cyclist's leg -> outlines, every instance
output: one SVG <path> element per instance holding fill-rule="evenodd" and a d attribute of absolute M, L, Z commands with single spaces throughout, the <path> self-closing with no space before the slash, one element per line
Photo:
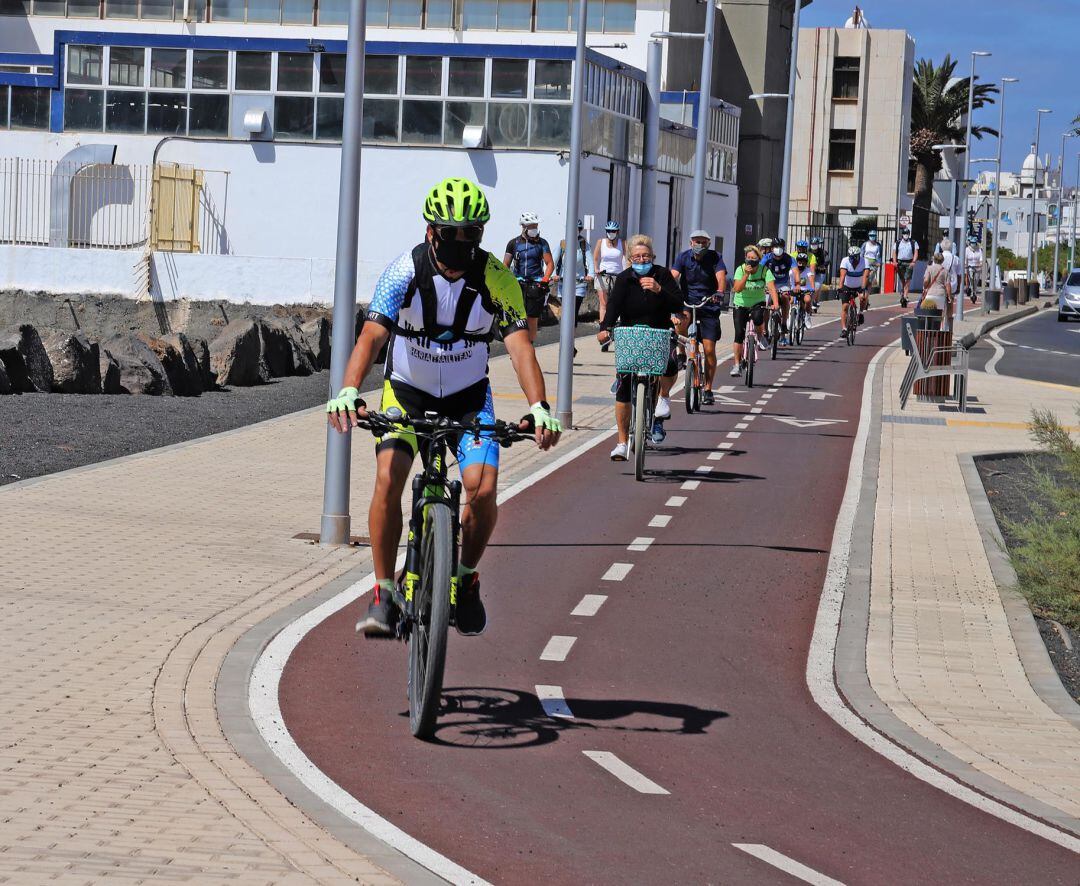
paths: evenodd
<path fill-rule="evenodd" d="M 523 286 L 523 293 L 530 339 L 530 342 L 535 342 L 538 331 L 539 319 L 543 313 L 544 301 L 542 289 L 535 281 L 529 280 Z"/>
<path fill-rule="evenodd" d="M 401 501 L 418 448 L 417 438 L 410 428 L 401 427 L 379 438 L 376 447 L 376 475 L 375 486 L 369 510 L 369 532 L 371 537 L 373 566 L 378 581 L 390 581 L 394 578 L 398 547 L 402 530 L 402 514 Z M 394 406 L 408 414 L 388 380 L 384 385 L 381 406 L 382 412 Z"/>
<path fill-rule="evenodd" d="M 690 312 L 685 310 L 671 316 L 677 333 L 681 336 L 687 336 L 690 323 Z M 681 341 L 677 346 L 677 352 L 684 357 L 686 356 L 686 350 Z"/>
<path fill-rule="evenodd" d="M 457 443 L 456 454 L 462 479 L 463 489 L 461 565 L 467 569 L 476 568 L 495 527 L 497 516 L 496 502 L 500 447 L 489 432 L 484 432 L 478 439 L 471 434 L 463 434 Z M 483 407 L 477 415 L 481 423 L 489 424 L 495 421 L 492 393 L 488 385 Z"/>
<path fill-rule="evenodd" d="M 698 325 L 704 359 L 704 389 L 709 392 L 712 388 L 717 364 L 716 344 L 720 334 L 720 317 L 719 313 L 703 312 L 699 311 L 698 318 Z"/>
<path fill-rule="evenodd" d="M 618 439 L 620 444 L 627 445 L 629 437 L 629 426 L 632 406 L 633 382 L 633 376 L 628 373 L 619 373 L 616 377 L 615 404 L 615 413 Z"/>
<path fill-rule="evenodd" d="M 732 354 L 733 360 L 732 374 L 737 375 L 736 369 L 742 364 L 747 321 L 749 317 L 749 309 L 736 305 L 732 310 L 732 314 L 734 327 L 733 334 Z"/>

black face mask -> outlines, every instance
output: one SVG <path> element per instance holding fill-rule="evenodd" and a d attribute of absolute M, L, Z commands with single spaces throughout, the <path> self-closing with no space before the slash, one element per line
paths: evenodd
<path fill-rule="evenodd" d="M 753 268 L 758 267 L 761 261 L 757 260 L 748 258 L 744 262 L 749 266 Z"/>
<path fill-rule="evenodd" d="M 450 270 L 455 271 L 464 271 L 474 261 L 479 246 L 479 242 L 454 239 L 443 240 L 436 232 L 433 242 L 433 250 L 436 260 Z"/>

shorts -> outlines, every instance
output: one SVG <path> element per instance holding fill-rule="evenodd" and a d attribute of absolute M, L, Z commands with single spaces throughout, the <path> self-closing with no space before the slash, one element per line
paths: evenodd
<path fill-rule="evenodd" d="M 539 319 L 543 314 L 546 305 L 548 293 L 548 284 L 541 281 L 527 280 L 521 283 L 526 314 L 528 319 Z"/>
<path fill-rule="evenodd" d="M 494 423 L 493 399 L 488 379 L 483 380 L 457 393 L 440 398 L 419 390 L 401 382 L 384 381 L 380 410 L 384 412 L 394 405 L 406 415 L 421 416 L 430 411 L 457 421 L 465 421 L 477 417 L 484 424 Z M 459 436 L 453 448 L 461 471 L 472 465 L 484 465 L 498 470 L 500 451 L 499 444 L 490 431 L 481 433 L 478 439 L 468 432 Z M 390 448 L 405 452 L 414 459 L 418 452 L 426 459 L 427 439 L 418 437 L 410 427 L 403 425 L 379 438 L 376 444 L 376 454 Z"/>
<path fill-rule="evenodd" d="M 844 304 L 859 297 L 861 293 L 861 289 L 854 289 L 844 286 L 839 288 L 838 293 L 838 297 Z"/>
<path fill-rule="evenodd" d="M 763 301 L 751 307 L 737 306 L 733 307 L 734 341 L 737 345 L 745 342 L 746 326 L 751 319 L 756 326 L 763 324 L 765 319 L 765 305 Z"/>
<path fill-rule="evenodd" d="M 597 291 L 609 295 L 613 287 L 616 274 L 601 271 L 596 274 L 595 279 L 595 287 Z"/>
<path fill-rule="evenodd" d="M 721 338 L 721 318 L 719 312 L 704 312 L 699 310 L 697 318 L 698 331 L 702 340 L 715 342 Z"/>
<path fill-rule="evenodd" d="M 914 263 L 909 261 L 897 261 L 897 279 L 902 283 L 909 283 L 912 279 L 914 268 Z"/>

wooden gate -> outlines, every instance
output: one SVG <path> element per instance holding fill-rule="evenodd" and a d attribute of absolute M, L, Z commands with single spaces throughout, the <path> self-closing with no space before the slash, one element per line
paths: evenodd
<path fill-rule="evenodd" d="M 151 246 L 153 250 L 196 253 L 200 251 L 198 223 L 200 202 L 205 173 L 190 166 L 170 163 L 159 163 L 154 167 L 151 203 Z"/>

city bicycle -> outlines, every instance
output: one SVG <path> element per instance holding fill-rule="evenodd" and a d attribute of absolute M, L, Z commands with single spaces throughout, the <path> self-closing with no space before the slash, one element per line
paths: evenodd
<path fill-rule="evenodd" d="M 700 411 L 704 389 L 705 369 L 704 349 L 698 325 L 697 311 L 705 302 L 694 304 L 684 302 L 684 307 L 691 312 L 691 321 L 687 335 L 678 337 L 685 350 L 686 364 L 684 368 L 684 397 L 685 407 L 688 414 Z M 710 301 L 716 302 L 715 295 Z"/>
<path fill-rule="evenodd" d="M 847 321 L 845 335 L 848 345 L 853 347 L 858 323 L 858 317 L 857 298 L 850 298 L 847 304 L 846 313 Z"/>
<path fill-rule="evenodd" d="M 754 380 L 754 368 L 757 360 L 758 344 L 758 335 L 752 314 L 748 319 L 745 333 L 744 344 L 743 378 L 746 388 L 752 388 Z"/>
<path fill-rule="evenodd" d="M 803 301 L 804 292 L 800 289 L 796 289 L 793 293 L 792 302 L 789 312 L 788 322 L 789 334 L 791 343 L 797 346 L 802 344 L 806 325 L 806 311 Z"/>
<path fill-rule="evenodd" d="M 461 482 L 447 478 L 448 460 L 460 435 L 491 434 L 503 448 L 534 437 L 534 424 L 531 416 L 516 424 L 499 421 L 485 425 L 476 420 L 462 423 L 427 412 L 423 418 L 406 416 L 394 406 L 384 413 L 370 412 L 357 423 L 378 437 L 403 426 L 409 427 L 423 440 L 421 470 L 413 477 L 404 574 L 400 586 L 404 596 L 403 613 L 397 624 L 397 637 L 409 645 L 408 680 L 409 720 L 412 735 L 425 740 L 433 736 L 439 711 L 449 626 L 455 623 L 458 582 L 457 576 L 460 540 Z"/>
<path fill-rule="evenodd" d="M 766 331 L 767 340 L 771 346 L 771 356 L 773 360 L 777 357 L 779 343 L 783 333 L 783 309 L 779 306 L 770 310 Z M 781 290 L 781 295 L 786 294 L 790 295 L 790 290 Z"/>
<path fill-rule="evenodd" d="M 673 353 L 673 332 L 669 329 L 657 329 L 646 326 L 616 327 L 614 334 L 617 373 L 631 375 L 631 409 L 628 440 L 633 457 L 636 481 L 644 480 L 644 463 L 648 436 L 653 425 L 655 407 L 659 390 L 659 379 L 664 373 Z"/>

